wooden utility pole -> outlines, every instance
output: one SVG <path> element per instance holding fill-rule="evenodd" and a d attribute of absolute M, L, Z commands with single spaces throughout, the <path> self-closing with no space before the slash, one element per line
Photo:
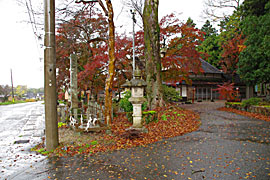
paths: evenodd
<path fill-rule="evenodd" d="M 58 138 L 58 134 L 57 111 L 57 106 L 56 83 L 56 61 L 55 38 L 55 0 L 44 0 L 45 10 L 44 8 L 45 22 L 45 38 L 44 43 L 45 47 L 44 54 L 44 72 L 45 82 L 44 86 L 45 90 L 45 124 L 46 144 L 46 150 L 49 151 L 53 150 L 57 147 L 59 142 Z"/>
<path fill-rule="evenodd" d="M 13 82 L 12 69 L 11 70 L 11 78 L 12 92 L 12 102 L 14 103 L 15 102 L 14 95 L 14 91 Z"/>

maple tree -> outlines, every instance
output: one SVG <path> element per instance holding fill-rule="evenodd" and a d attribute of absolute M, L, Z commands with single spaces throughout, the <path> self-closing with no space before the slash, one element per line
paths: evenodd
<path fill-rule="evenodd" d="M 236 34 L 233 38 L 229 40 L 224 44 L 222 45 L 223 51 L 221 62 L 221 66 L 225 73 L 228 73 L 233 75 L 236 74 L 236 73 L 238 69 L 238 65 L 240 53 L 243 51 L 246 46 L 244 44 L 245 40 L 243 35 L 242 33 L 240 34 L 236 33 Z"/>
<path fill-rule="evenodd" d="M 113 82 L 115 74 L 115 64 L 116 60 L 115 55 L 115 32 L 114 19 L 113 21 L 114 14 L 113 7 L 111 1 L 112 0 L 105 0 L 106 4 L 106 6 L 104 5 L 102 0 L 87 1 L 83 0 L 77 0 L 76 3 L 81 3 L 81 2 L 85 4 L 98 2 L 106 16 L 107 16 L 109 33 L 107 42 L 108 44 L 108 59 L 109 57 L 108 66 L 108 72 L 107 77 L 105 81 L 105 110 L 104 114 L 105 118 L 105 124 L 110 125 L 112 120 L 112 94 Z"/>
<path fill-rule="evenodd" d="M 234 78 L 236 74 L 239 69 L 239 57 L 241 53 L 245 48 L 244 41 L 245 43 L 245 37 L 241 31 L 240 22 L 241 24 L 241 15 L 239 11 L 235 11 L 230 17 L 223 21 L 222 26 L 220 30 L 221 32 L 218 36 L 219 46 L 221 47 L 222 51 L 220 51 L 220 59 L 219 64 L 225 73 L 232 75 L 232 82 L 235 82 Z"/>
<path fill-rule="evenodd" d="M 188 83 L 190 81 L 188 77 L 191 73 L 198 73 L 202 72 L 201 64 L 200 59 L 202 53 L 197 50 L 197 46 L 200 45 L 203 40 L 203 33 L 189 22 L 185 23 L 181 23 L 179 19 L 173 14 L 171 14 L 162 18 L 160 22 L 161 32 L 161 42 L 163 42 L 163 46 L 166 50 L 165 57 L 162 58 L 162 64 L 163 70 L 162 74 L 165 81 L 174 84 L 185 79 Z"/>
<path fill-rule="evenodd" d="M 239 101 L 238 97 L 237 97 L 238 95 L 236 90 L 234 90 L 234 83 L 230 83 L 226 82 L 222 85 L 216 85 L 219 87 L 213 90 L 216 91 L 218 91 L 220 95 L 219 99 L 225 99 L 229 102 L 234 101 Z"/>
<path fill-rule="evenodd" d="M 69 80 L 70 54 L 75 53 L 77 54 L 79 67 L 78 68 L 79 76 L 78 74 L 79 83 L 79 87 L 84 88 L 91 88 L 94 84 L 88 83 L 87 79 L 83 79 L 80 72 L 84 70 L 84 66 L 89 62 L 93 62 L 93 64 L 102 64 L 102 62 L 99 62 L 100 60 L 93 59 L 94 54 L 95 56 L 96 51 L 107 38 L 107 25 L 105 17 L 96 9 L 91 6 L 89 8 L 82 11 L 78 11 L 73 18 L 68 21 L 64 22 L 59 25 L 57 29 L 56 42 L 56 65 L 58 69 L 57 77 L 57 81 L 58 89 L 63 87 L 68 88 Z M 99 73 L 101 65 L 95 65 L 96 69 L 93 67 L 94 72 L 98 71 Z M 90 77 L 90 83 L 92 78 Z"/>
<path fill-rule="evenodd" d="M 90 86 L 88 87 L 92 92 L 92 93 L 96 94 L 105 88 L 105 83 L 107 71 L 108 61 L 107 63 L 108 55 L 106 51 L 108 48 L 108 44 L 103 43 L 97 47 L 92 49 L 92 57 L 86 63 L 83 67 L 84 69 L 78 74 L 80 84 L 84 85 L 87 84 Z M 131 50 L 132 43 L 131 39 L 124 35 L 116 35 L 115 48 L 116 52 L 115 55 L 116 59 L 115 70 L 115 77 L 113 83 L 112 89 L 114 90 L 118 89 L 119 92 L 120 88 L 120 85 L 124 83 L 126 80 L 131 78 L 131 73 L 132 69 L 130 61 L 133 61 L 127 57 L 132 54 L 132 48 Z"/>

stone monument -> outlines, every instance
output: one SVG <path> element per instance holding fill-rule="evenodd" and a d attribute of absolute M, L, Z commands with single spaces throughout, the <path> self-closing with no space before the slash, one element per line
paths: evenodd
<path fill-rule="evenodd" d="M 131 128 L 130 126 L 130 129 L 143 130 L 142 121 L 142 104 L 147 100 L 143 97 L 144 93 L 144 88 L 146 87 L 146 83 L 141 77 L 141 71 L 138 69 L 136 69 L 134 73 L 134 77 L 131 81 L 127 81 L 122 87 L 130 87 L 131 89 L 131 96 L 129 99 L 133 106 L 133 124 Z"/>

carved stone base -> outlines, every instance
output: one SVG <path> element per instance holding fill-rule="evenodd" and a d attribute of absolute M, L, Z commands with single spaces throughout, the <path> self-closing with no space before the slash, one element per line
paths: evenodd
<path fill-rule="evenodd" d="M 130 126 L 132 127 L 127 128 L 126 131 L 133 130 L 135 130 L 140 131 L 144 133 L 148 133 L 148 129 L 143 126 L 141 128 Z"/>

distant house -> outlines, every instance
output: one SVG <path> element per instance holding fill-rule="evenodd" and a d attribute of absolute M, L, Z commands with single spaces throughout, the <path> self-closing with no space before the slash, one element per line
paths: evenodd
<path fill-rule="evenodd" d="M 31 92 L 26 92 L 28 93 L 24 94 L 24 98 L 27 99 L 35 99 L 36 97 L 35 93 Z"/>
<path fill-rule="evenodd" d="M 220 95 L 215 89 L 220 85 L 221 85 L 225 82 L 231 81 L 232 77 L 226 74 L 202 59 L 200 59 L 201 63 L 201 66 L 203 70 L 203 73 L 197 74 L 191 72 L 191 75 L 188 77 L 193 81 L 191 82 L 193 83 L 189 84 L 183 80 L 184 81 L 178 82 L 176 84 L 176 90 L 179 91 L 179 95 L 181 96 L 183 100 L 189 100 L 193 99 L 198 101 L 219 99 Z M 241 79 L 237 79 L 237 81 L 235 81 L 235 87 L 237 87 L 238 88 L 242 98 L 245 98 L 246 90 L 246 86 L 239 80 Z M 164 84 L 170 85 L 170 83 L 166 83 Z"/>

